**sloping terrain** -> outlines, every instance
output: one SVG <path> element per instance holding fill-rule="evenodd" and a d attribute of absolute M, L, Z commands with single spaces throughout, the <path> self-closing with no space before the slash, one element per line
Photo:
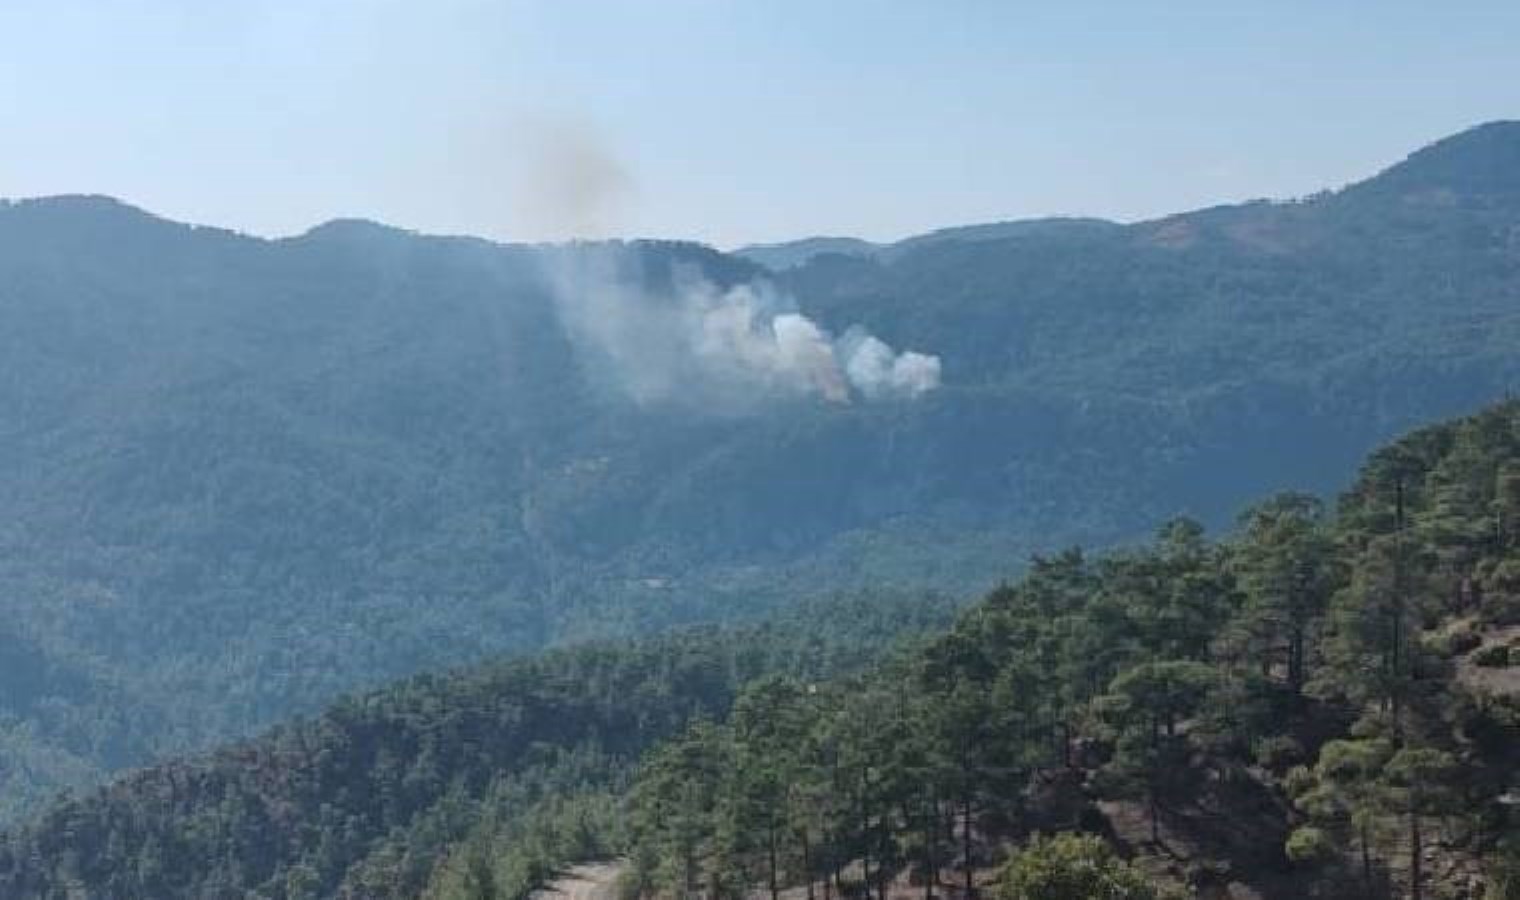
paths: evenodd
<path fill-rule="evenodd" d="M 11 898 L 74 896 L 159 900 L 176 897 L 333 896 L 364 898 L 418 896 L 449 848 L 479 826 L 496 827 L 564 807 L 582 832 L 605 826 L 602 806 L 574 804 L 621 788 L 642 749 L 698 717 L 721 715 L 742 683 L 772 672 L 817 678 L 859 669 L 903 637 L 944 626 L 953 610 L 944 598 L 879 594 L 799 604 L 760 626 L 692 628 L 648 640 L 594 644 L 401 681 L 380 690 L 345 698 L 312 718 L 290 721 L 253 739 L 125 774 L 107 786 L 56 802 L 27 826 L 0 833 L 0 896 Z M 538 842 L 521 848 L 544 853 Z"/>
<path fill-rule="evenodd" d="M 971 593 L 1015 572 L 1031 551 L 1129 540 L 1175 512 L 1220 524 L 1246 499 L 1277 487 L 1335 488 L 1365 450 L 1406 427 L 1484 404 L 1520 382 L 1520 166 L 1520 124 L 1496 122 L 1436 144 L 1364 184 L 1301 202 L 1244 204 L 1131 225 L 1057 220 L 949 230 L 869 255 L 818 254 L 780 273 L 696 245 L 641 243 L 617 247 L 616 284 L 662 303 L 690 271 L 719 288 L 765 283 L 838 336 L 861 324 L 893 345 L 939 356 L 942 385 L 915 398 L 838 403 L 805 396 L 758 397 L 737 407 L 632 400 L 574 328 L 551 261 L 591 259 L 607 247 L 535 248 L 420 235 L 343 220 L 279 242 L 167 222 L 105 198 L 52 198 L 0 206 L 0 794 L 0 810 L 15 811 L 63 784 L 87 784 L 120 767 L 245 733 L 382 679 L 555 644 L 652 631 L 687 622 L 760 616 L 784 598 L 879 584 Z"/>
<path fill-rule="evenodd" d="M 645 896 L 734 895 L 814 884 L 813 896 L 966 896 L 966 885 L 1000 883 L 1037 834 L 1087 832 L 1148 883 L 1204 897 L 1321 898 L 1424 896 L 1504 897 L 1520 867 L 1520 826 L 1511 807 L 1520 768 L 1520 697 L 1470 680 L 1471 667 L 1509 672 L 1508 645 L 1520 616 L 1520 401 L 1414 433 L 1370 456 L 1332 513 L 1321 500 L 1292 491 L 1261 500 L 1219 541 L 1185 518 L 1165 523 L 1150 544 L 1094 556 L 1075 549 L 1033 561 L 1028 574 L 953 615 L 943 599 L 870 595 L 803 604 L 761 626 L 693 629 L 642 642 L 611 642 L 404 681 L 206 756 L 164 762 L 53 806 L 27 826 L 0 835 L 0 894 L 9 897 L 497 898 L 607 895 L 614 886 Z"/>

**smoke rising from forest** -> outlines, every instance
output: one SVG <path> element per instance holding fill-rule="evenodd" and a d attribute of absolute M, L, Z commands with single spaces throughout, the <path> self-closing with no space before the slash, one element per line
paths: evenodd
<path fill-rule="evenodd" d="M 833 403 L 912 398 L 938 387 L 941 367 L 938 357 L 913 351 L 899 352 L 858 325 L 837 337 L 799 311 L 794 300 L 763 279 L 721 287 L 701 274 L 693 264 L 652 280 L 643 269 L 643 257 L 635 243 L 579 243 L 546 251 L 548 277 L 563 323 L 594 374 L 638 402 L 695 406 L 719 413 L 742 412 L 759 400 L 781 396 L 814 396 Z M 571 121 L 545 120 L 526 128 L 532 164 L 526 211 L 548 231 L 587 237 L 606 233 L 616 220 L 634 179 L 594 128 Z"/>
<path fill-rule="evenodd" d="M 575 245 L 552 253 L 551 278 L 561 318 L 585 358 L 604 364 L 606 380 L 637 402 L 700 406 L 715 412 L 741 412 L 764 398 L 811 396 L 835 403 L 915 398 L 939 386 L 941 365 L 938 357 L 913 351 L 899 352 L 858 325 L 837 337 L 798 310 L 793 299 L 762 279 L 721 287 L 692 268 L 677 266 L 668 279 L 646 277 L 634 244 Z"/>

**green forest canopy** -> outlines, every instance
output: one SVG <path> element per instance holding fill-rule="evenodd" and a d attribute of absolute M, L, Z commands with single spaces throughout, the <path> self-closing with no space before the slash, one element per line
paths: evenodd
<path fill-rule="evenodd" d="M 1227 538 L 1212 542 L 1194 521 L 1172 520 L 1146 545 L 1093 557 L 1074 550 L 1035 559 L 1022 580 L 999 588 L 943 628 L 934 607 L 864 598 L 806 607 L 770 626 L 599 646 L 398 685 L 204 759 L 160 766 L 59 805 L 6 839 L 0 855 L 0 889 L 21 897 L 82 888 L 119 896 L 521 896 L 566 863 L 592 856 L 626 856 L 630 886 L 667 895 L 693 889 L 724 895 L 810 884 L 812 892 L 879 893 L 899 877 L 1018 896 L 1033 879 L 1067 883 L 1074 867 L 1095 866 L 1113 883 L 1200 891 L 1238 881 L 1271 896 L 1426 895 L 1446 885 L 1486 882 L 1494 898 L 1513 888 L 1519 827 L 1511 800 L 1520 770 L 1520 564 L 1520 402 L 1505 402 L 1466 419 L 1418 431 L 1373 454 L 1332 511 L 1307 494 L 1276 494 L 1248 508 Z M 1033 834 L 1084 831 L 1104 836 L 1115 850 Z M 918 631 L 922 638 L 888 651 L 891 636 Z"/>

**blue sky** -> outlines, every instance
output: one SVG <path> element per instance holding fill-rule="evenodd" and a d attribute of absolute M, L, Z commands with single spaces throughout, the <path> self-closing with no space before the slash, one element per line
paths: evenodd
<path fill-rule="evenodd" d="M 490 2 L 471 0 L 248 0 L 7 0 L 0 9 L 0 196 L 106 192 L 173 218 L 280 236 L 338 216 L 362 216 L 420 230 L 519 239 L 557 238 L 576 232 L 698 238 L 724 246 L 826 233 L 888 239 L 946 225 L 1061 213 L 1131 219 L 1239 199 L 1296 195 L 1362 178 L 1427 142 L 1481 121 L 1520 116 L 1520 2 L 1069 2 L 701 0 Z"/>

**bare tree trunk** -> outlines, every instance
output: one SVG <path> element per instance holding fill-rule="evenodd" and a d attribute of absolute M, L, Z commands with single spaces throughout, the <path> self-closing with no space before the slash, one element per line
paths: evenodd
<path fill-rule="evenodd" d="M 862 876 L 865 893 L 869 899 L 871 891 L 871 878 L 870 819 L 868 810 L 862 805 L 861 835 L 862 839 Z"/>
<path fill-rule="evenodd" d="M 1372 867 L 1369 829 L 1365 821 L 1360 828 L 1360 838 L 1363 878 L 1367 895 L 1371 897 L 1372 889 Z"/>
<path fill-rule="evenodd" d="M 973 875 L 972 848 L 972 825 L 971 820 L 972 804 L 969 792 L 963 796 L 962 817 L 962 835 L 965 897 L 969 900 L 975 896 Z"/>
<path fill-rule="evenodd" d="M 1305 637 L 1302 625 L 1295 623 L 1292 629 L 1290 639 L 1289 666 L 1289 682 L 1291 691 L 1295 697 L 1302 693 L 1305 677 Z"/>
<path fill-rule="evenodd" d="M 810 842 L 807 828 L 804 826 L 800 831 L 803 873 L 806 884 L 806 894 L 807 900 L 815 900 L 814 884 Z"/>
<path fill-rule="evenodd" d="M 934 900 L 934 887 L 938 881 L 937 859 L 935 849 L 937 837 L 938 798 L 931 798 L 928 808 L 923 830 L 925 845 L 925 855 L 924 894 L 925 900 Z"/>
<path fill-rule="evenodd" d="M 768 886 L 771 900 L 778 900 L 779 892 L 777 865 L 777 843 L 776 828 L 773 822 L 768 828 Z"/>
<path fill-rule="evenodd" d="M 1405 497 L 1403 481 L 1401 477 L 1396 483 L 1396 540 L 1393 577 L 1394 611 L 1392 626 L 1392 724 L 1395 746 L 1401 746 L 1403 738 L 1402 713 L 1402 676 L 1404 649 L 1404 620 L 1406 613 L 1406 599 L 1404 593 L 1404 569 Z"/>
<path fill-rule="evenodd" d="M 1159 822 L 1157 797 L 1154 786 L 1149 786 L 1147 790 L 1147 799 L 1150 828 L 1151 843 L 1159 845 Z"/>
<path fill-rule="evenodd" d="M 1417 812 L 1411 811 L 1410 816 L 1410 866 L 1411 896 L 1412 900 L 1422 900 L 1423 894 L 1422 877 L 1423 873 L 1422 846 L 1422 836 L 1420 818 Z"/>

